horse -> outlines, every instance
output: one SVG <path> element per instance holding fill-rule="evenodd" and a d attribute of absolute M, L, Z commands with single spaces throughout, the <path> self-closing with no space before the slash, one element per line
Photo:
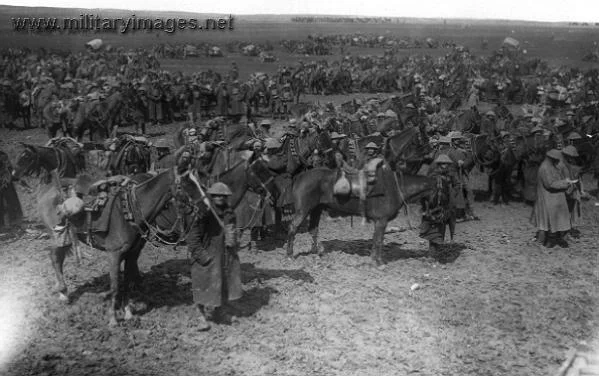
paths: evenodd
<path fill-rule="evenodd" d="M 313 241 L 312 251 L 318 250 L 318 225 L 322 211 L 327 208 L 344 215 L 363 215 L 360 200 L 356 197 L 336 197 L 333 192 L 333 187 L 340 175 L 340 171 L 326 168 L 315 168 L 299 174 L 294 181 L 291 194 L 295 212 L 289 227 L 287 243 L 287 253 L 289 257 L 293 256 L 294 241 L 297 230 L 306 217 L 310 215 L 309 231 L 312 235 Z M 375 220 L 375 231 L 373 237 L 372 256 L 376 263 L 381 264 L 383 259 L 381 254 L 384 234 L 388 222 L 396 217 L 400 208 L 409 203 L 414 202 L 429 193 L 435 186 L 436 182 L 432 179 L 424 177 L 405 175 L 392 169 L 386 161 L 384 166 L 376 170 L 376 179 L 378 187 L 378 194 L 372 197 L 367 197 L 364 203 L 366 218 Z M 394 155 L 397 159 L 418 134 L 418 129 L 408 128 L 403 135 L 394 142 L 393 149 L 389 147 L 389 155 Z"/>
<path fill-rule="evenodd" d="M 308 159 L 312 154 L 314 150 L 324 151 L 326 155 L 329 155 L 332 150 L 332 142 L 327 132 L 323 130 L 318 130 L 301 137 L 291 137 L 287 136 L 281 148 L 281 150 L 287 155 L 287 163 L 286 172 L 292 176 L 297 174 L 302 171 L 311 167 Z"/>
<path fill-rule="evenodd" d="M 71 104 L 69 111 L 72 115 L 72 134 L 76 137 L 78 141 L 82 141 L 84 133 L 88 131 L 90 141 L 94 140 L 94 134 L 97 134 L 100 138 L 101 141 L 109 136 L 108 130 L 102 125 L 102 111 L 99 101 L 82 102 L 75 100 Z"/>
<path fill-rule="evenodd" d="M 52 100 L 52 95 L 58 93 L 58 87 L 53 83 L 45 86 L 37 86 L 31 94 L 31 100 L 32 107 L 31 107 L 33 114 L 37 117 L 38 123 L 38 127 L 42 128 L 45 127 L 43 114 L 43 110 L 48 103 Z"/>
<path fill-rule="evenodd" d="M 474 107 L 473 109 L 469 109 L 459 113 L 457 117 L 453 118 L 451 124 L 451 129 L 465 133 L 479 133 L 481 118 L 480 114 Z"/>
<path fill-rule="evenodd" d="M 121 261 L 125 261 L 123 293 L 122 298 L 126 320 L 131 319 L 133 315 L 128 295 L 130 283 L 140 283 L 140 275 L 137 260 L 146 241 L 154 233 L 165 234 L 164 230 L 159 230 L 155 225 L 171 223 L 171 228 L 178 236 L 180 241 L 184 241 L 185 231 L 203 209 L 199 207 L 205 198 L 202 188 L 194 182 L 192 169 L 180 174 L 175 166 L 155 176 L 148 174 L 139 174 L 130 178 L 133 183 L 119 190 L 114 199 L 107 230 L 88 234 L 89 227 L 85 218 L 78 217 L 71 219 L 72 226 L 69 230 L 69 235 L 107 253 L 110 258 L 110 289 L 106 295 L 111 298 L 109 313 L 109 325 L 114 326 L 118 324 L 116 314 L 119 300 L 119 274 Z M 233 193 L 231 200 L 232 207 L 238 205 L 246 190 L 251 188 L 259 192 L 266 188 L 262 180 L 267 178 L 268 170 L 262 162 L 256 161 L 238 164 L 220 175 L 221 181 L 229 185 Z M 50 175 L 51 179 L 40 191 L 39 202 L 40 217 L 50 230 L 59 222 L 55 207 L 61 202 L 61 193 L 54 175 Z M 51 250 L 51 259 L 57 280 L 56 287 L 61 300 L 68 300 L 63 271 L 64 260 L 73 245 L 68 243 L 64 245 L 58 245 Z M 126 220 L 125 211 L 133 214 L 133 221 Z M 182 213 L 178 208 L 184 205 L 189 209 Z M 188 197 L 183 203 L 181 196 Z M 83 176 L 78 179 L 89 177 Z"/>
<path fill-rule="evenodd" d="M 82 172 L 85 167 L 82 160 L 73 155 L 68 149 L 59 147 L 48 147 L 26 144 L 22 144 L 24 149 L 17 158 L 16 165 L 12 174 L 15 179 L 19 179 L 26 175 L 39 175 L 44 172 L 48 172 L 56 170 L 60 177 L 74 178 L 78 173 Z"/>
<path fill-rule="evenodd" d="M 150 146 L 148 146 L 146 142 L 137 140 L 129 135 L 125 135 L 115 139 L 115 149 L 111 154 L 108 166 L 108 175 L 125 175 L 142 173 L 146 172 L 150 169 L 151 161 L 151 155 Z"/>
<path fill-rule="evenodd" d="M 318 243 L 318 228 L 321 215 L 323 210 L 331 210 L 343 216 L 352 215 L 362 215 L 360 200 L 356 197 L 339 198 L 334 195 L 333 187 L 339 176 L 339 171 L 326 168 L 316 168 L 300 173 L 294 182 L 292 194 L 295 211 L 289 227 L 287 241 L 287 256 L 292 258 L 294 251 L 294 241 L 298 228 L 309 214 L 309 231 L 312 236 L 313 243 L 311 252 L 321 254 L 321 248 Z M 377 170 L 377 184 L 383 185 L 379 196 L 368 197 L 364 203 L 366 218 L 375 221 L 371 255 L 376 264 L 383 264 L 382 249 L 385 230 L 388 223 L 396 217 L 402 207 L 410 203 L 414 203 L 432 192 L 436 184 L 435 180 L 427 177 L 407 175 L 401 175 L 386 165 Z"/>
<path fill-rule="evenodd" d="M 108 135 L 111 135 L 120 115 L 123 108 L 127 105 L 127 101 L 123 94 L 119 91 L 115 91 L 109 96 L 104 100 L 100 102 L 100 110 L 103 117 L 101 123 L 104 128 L 104 132 Z"/>

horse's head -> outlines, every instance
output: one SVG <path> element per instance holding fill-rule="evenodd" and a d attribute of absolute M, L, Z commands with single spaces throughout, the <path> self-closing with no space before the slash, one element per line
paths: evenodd
<path fill-rule="evenodd" d="M 19 180 L 25 176 L 30 175 L 37 175 L 41 172 L 40 157 L 38 151 L 35 146 L 28 144 L 21 144 L 24 146 L 24 150 L 20 153 L 15 164 L 15 168 L 12 173 L 14 179 Z"/>
<path fill-rule="evenodd" d="M 266 195 L 277 196 L 279 192 L 275 183 L 275 175 L 268 167 L 267 162 L 262 156 L 253 156 L 251 160 L 249 161 L 247 171 L 247 184 L 249 189 L 254 192 L 261 195 Z"/>

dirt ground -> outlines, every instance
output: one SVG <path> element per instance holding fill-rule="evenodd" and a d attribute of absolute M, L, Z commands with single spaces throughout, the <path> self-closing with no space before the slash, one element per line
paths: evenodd
<path fill-rule="evenodd" d="M 296 259 L 287 259 L 281 241 L 252 242 L 240 252 L 245 296 L 226 309 L 233 317 L 232 322 L 218 324 L 205 334 L 194 330 L 197 309 L 192 305 L 187 249 L 147 245 L 140 258 L 144 289 L 135 293 L 137 318 L 116 328 L 108 328 L 107 304 L 99 295 L 108 289 L 107 255 L 89 249 L 80 267 L 70 257 L 66 262 L 66 278 L 72 296 L 69 304 L 59 302 L 52 290 L 54 279 L 48 252 L 49 241 L 37 223 L 34 194 L 18 187 L 28 220 L 26 232 L 3 235 L 0 245 L 0 333 L 0 373 L 11 375 L 339 375 L 548 375 L 559 367 L 568 349 L 582 340 L 593 341 L 597 324 L 597 255 L 599 212 L 592 199 L 584 204 L 585 222 L 580 240 L 567 249 L 546 249 L 532 244 L 534 229 L 529 223 L 530 207 L 517 201 L 504 208 L 477 201 L 475 209 L 482 220 L 458 224 L 455 242 L 446 246 L 439 261 L 426 258 L 426 245 L 418 236 L 419 210 L 416 206 L 389 225 L 395 231 L 386 235 L 385 258 L 388 264 L 380 269 L 371 264 L 369 252 L 372 224 L 361 225 L 358 219 L 323 220 L 320 235 L 326 252 L 325 256 L 301 255 Z M 13 161 L 16 156 L 15 138 L 41 144 L 44 137 L 39 130 L 2 132 L 2 148 L 10 148 Z M 296 241 L 296 253 L 308 252 L 311 238 L 304 233 Z M 151 130 L 154 138 L 169 137 L 175 126 Z M 476 172 L 472 177 L 474 188 L 483 189 L 485 176 Z M 246 233 L 242 243 L 250 241 Z"/>

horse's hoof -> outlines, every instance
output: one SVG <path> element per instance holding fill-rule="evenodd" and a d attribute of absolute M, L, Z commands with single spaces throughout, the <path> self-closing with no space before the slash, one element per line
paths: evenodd
<path fill-rule="evenodd" d="M 134 317 L 134 316 L 130 307 L 128 305 L 125 309 L 125 311 L 124 320 L 128 321 L 133 319 Z"/>
<path fill-rule="evenodd" d="M 105 300 L 111 297 L 111 291 L 107 291 L 105 292 L 99 293 L 99 296 L 104 300 Z"/>
<path fill-rule="evenodd" d="M 373 259 L 373 263 L 374 262 L 376 266 L 380 266 L 385 265 L 385 264 L 382 258 L 380 257 L 374 257 Z"/>
<path fill-rule="evenodd" d="M 317 246 L 319 247 L 313 247 L 312 252 L 313 253 L 317 254 L 319 257 L 323 257 L 324 255 L 324 247 L 321 245 Z"/>

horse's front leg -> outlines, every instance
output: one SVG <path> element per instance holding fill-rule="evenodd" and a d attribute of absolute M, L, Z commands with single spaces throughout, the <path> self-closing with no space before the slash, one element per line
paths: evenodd
<path fill-rule="evenodd" d="M 137 262 L 142 249 L 146 241 L 140 238 L 136 242 L 132 248 L 128 251 L 125 257 L 124 282 L 123 302 L 125 313 L 124 320 L 131 320 L 133 317 L 133 309 L 130 297 L 130 291 L 132 287 L 141 288 L 141 279 L 142 279 Z"/>
<path fill-rule="evenodd" d="M 68 292 L 64 277 L 63 268 L 64 262 L 69 246 L 63 247 L 52 247 L 50 253 L 52 263 L 55 273 L 57 281 L 55 286 L 55 290 L 59 293 L 59 299 L 62 301 L 68 301 Z"/>
<path fill-rule="evenodd" d="M 118 304 L 119 290 L 119 277 L 121 257 L 122 253 L 119 251 L 112 251 L 110 254 L 111 259 L 109 272 L 110 276 L 110 287 L 109 294 L 111 299 L 110 303 L 109 312 L 109 326 L 117 326 L 118 324 L 116 313 Z"/>
<path fill-rule="evenodd" d="M 379 219 L 375 221 L 375 227 L 373 237 L 373 242 L 372 247 L 371 256 L 374 262 L 378 265 L 383 265 L 384 263 L 382 255 L 382 251 L 384 239 L 384 235 L 387 224 L 387 219 Z"/>

